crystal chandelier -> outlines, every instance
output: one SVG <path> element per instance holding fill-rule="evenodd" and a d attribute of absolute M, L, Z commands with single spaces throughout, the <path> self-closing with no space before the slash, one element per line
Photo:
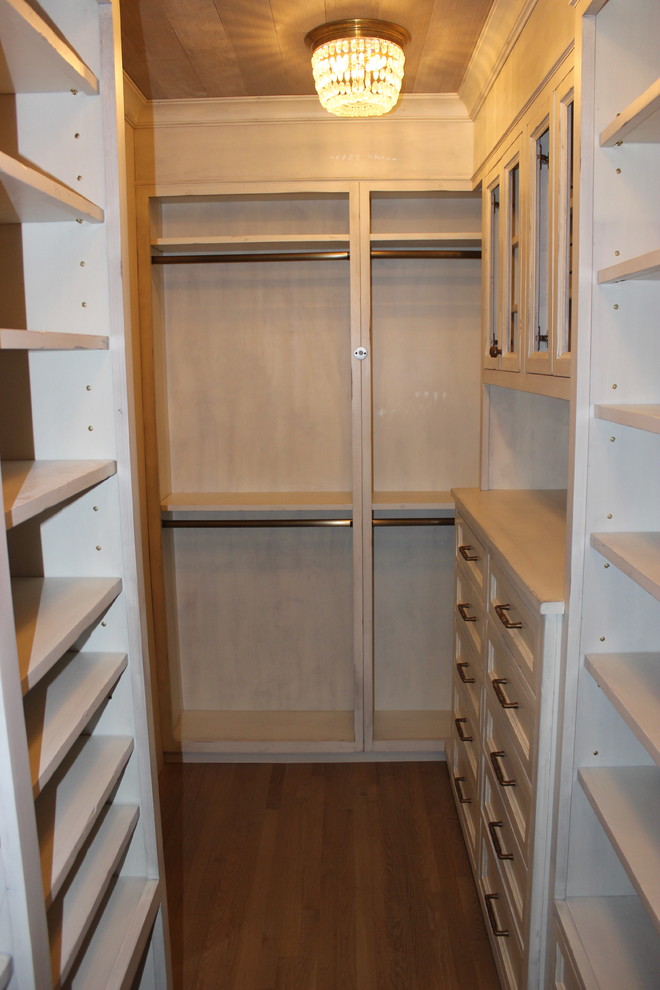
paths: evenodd
<path fill-rule="evenodd" d="M 312 68 L 316 87 L 322 107 L 336 115 L 346 117 L 373 117 L 387 113 L 395 106 L 400 92 L 405 60 L 403 48 L 411 39 L 407 29 L 386 21 L 356 18 L 331 22 L 315 28 L 306 35 L 305 40 L 312 50 Z"/>

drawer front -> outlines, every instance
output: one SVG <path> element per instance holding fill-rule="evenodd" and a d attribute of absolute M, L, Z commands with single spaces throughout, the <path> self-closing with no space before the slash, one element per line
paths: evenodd
<path fill-rule="evenodd" d="M 478 721 L 465 698 L 461 684 L 455 682 L 453 689 L 453 709 L 452 734 L 455 738 L 455 745 L 464 750 L 473 774 L 476 779 L 480 749 L 480 726 Z"/>
<path fill-rule="evenodd" d="M 531 780 L 533 776 L 532 769 L 535 763 L 536 747 L 537 703 L 520 668 L 510 653 L 500 640 L 498 634 L 493 635 L 489 627 L 487 650 L 487 691 L 493 706 L 497 708 L 516 746 L 527 776 Z"/>
<path fill-rule="evenodd" d="M 481 658 L 475 654 L 473 645 L 469 642 L 469 634 L 462 623 L 457 622 L 455 632 L 455 651 L 454 678 L 463 690 L 463 696 L 466 700 L 478 722 L 480 717 L 481 697 L 483 678 L 483 667 Z"/>
<path fill-rule="evenodd" d="M 499 713 L 492 706 L 491 699 L 487 698 L 485 709 L 484 759 L 491 768 L 504 813 L 507 817 L 516 837 L 519 846 L 524 856 L 528 855 L 528 842 L 531 832 L 531 788 L 521 760 Z"/>
<path fill-rule="evenodd" d="M 458 517 L 456 521 L 456 550 L 457 558 L 471 575 L 476 587 L 483 593 L 485 586 L 486 574 L 487 552 L 485 547 L 462 518 Z"/>
<path fill-rule="evenodd" d="M 524 948 L 518 933 L 503 881 L 495 858 L 491 851 L 489 840 L 482 834 L 480 851 L 481 855 L 481 875 L 479 887 L 488 932 L 502 984 L 504 990 L 523 990 L 524 986 L 523 976 Z"/>
<path fill-rule="evenodd" d="M 516 590 L 512 582 L 495 563 L 491 565 L 489 587 L 489 614 L 524 673 L 532 691 L 535 691 L 536 674 L 535 667 L 536 654 L 539 649 L 539 637 L 541 626 L 541 615 L 531 611 Z"/>
<path fill-rule="evenodd" d="M 525 933 L 526 927 L 528 869 L 524 858 L 518 846 L 513 829 L 497 792 L 498 788 L 490 768 L 486 765 L 483 771 L 483 827 L 484 841 L 490 845 L 490 852 L 498 861 L 500 872 L 505 882 L 509 904 L 514 915 L 519 932 Z"/>
<path fill-rule="evenodd" d="M 468 850 L 473 866 L 476 871 L 478 848 L 480 813 L 480 806 L 478 782 L 478 776 L 474 773 L 466 752 L 466 746 L 458 740 L 454 731 L 452 733 L 450 770 L 456 803 Z"/>
<path fill-rule="evenodd" d="M 481 657 L 485 631 L 485 619 L 486 615 L 482 596 L 477 591 L 471 580 L 467 576 L 460 564 L 456 567 L 456 601 L 455 626 L 465 631 L 466 639 L 471 645 L 477 657 Z"/>

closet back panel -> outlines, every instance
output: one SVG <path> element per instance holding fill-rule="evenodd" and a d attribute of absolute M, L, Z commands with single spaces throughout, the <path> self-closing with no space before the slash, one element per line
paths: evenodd
<path fill-rule="evenodd" d="M 161 277 L 163 324 L 161 344 L 166 372 L 165 395 L 169 440 L 170 492 L 350 491 L 351 487 L 351 403 L 348 268 L 346 261 L 166 265 Z"/>
<path fill-rule="evenodd" d="M 176 584 L 176 602 L 169 602 L 169 610 L 175 610 L 178 629 L 179 670 L 172 675 L 180 678 L 182 710 L 351 710 L 353 706 L 353 672 L 352 553 L 350 528 L 297 528 L 293 529 L 201 529 L 166 531 Z"/>

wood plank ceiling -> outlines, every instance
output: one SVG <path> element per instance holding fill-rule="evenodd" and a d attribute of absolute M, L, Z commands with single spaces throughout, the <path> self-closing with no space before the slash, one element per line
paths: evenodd
<path fill-rule="evenodd" d="M 302 95 L 314 93 L 308 50 L 303 40 L 307 31 L 323 22 L 350 17 L 370 17 L 393 21 L 409 29 L 412 39 L 406 51 L 405 93 L 456 93 L 493 0 L 296 0 L 121 0 L 122 32 L 125 71 L 147 99 Z"/>

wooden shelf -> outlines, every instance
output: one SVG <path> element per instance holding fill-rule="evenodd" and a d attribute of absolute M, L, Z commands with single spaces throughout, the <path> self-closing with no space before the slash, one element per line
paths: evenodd
<path fill-rule="evenodd" d="M 158 909 L 159 881 L 132 877 L 119 877 L 111 883 L 107 900 L 93 936 L 85 950 L 84 955 L 70 978 L 70 990 L 126 990 L 131 987 Z"/>
<path fill-rule="evenodd" d="M 9 985 L 13 972 L 13 965 L 11 957 L 5 954 L 0 954 L 0 990 L 5 990 Z"/>
<path fill-rule="evenodd" d="M 650 87 L 619 114 L 600 134 L 600 147 L 611 147 L 621 143 L 660 143 L 660 79 L 657 79 Z"/>
<path fill-rule="evenodd" d="M 656 927 L 660 930 L 660 840 L 658 836 L 658 822 L 660 818 L 660 769 L 654 766 L 608 768 L 583 768 L 578 771 L 579 781 L 632 882 Z"/>
<path fill-rule="evenodd" d="M 658 720 L 658 713 L 660 706 L 660 653 L 631 653 L 630 654 L 588 655 L 584 658 L 586 667 L 632 731 L 656 762 L 660 766 L 660 724 Z"/>
<path fill-rule="evenodd" d="M 639 256 L 622 261 L 614 265 L 598 271 L 598 284 L 611 284 L 622 281 L 631 280 L 660 280 L 660 248 Z"/>
<path fill-rule="evenodd" d="M 109 346 L 109 337 L 104 335 L 73 333 L 66 333 L 51 331 L 35 331 L 20 329 L 6 329 L 0 329 L 0 351 L 7 350 L 107 350 Z"/>
<path fill-rule="evenodd" d="M 372 506 L 373 510 L 454 510 L 454 500 L 451 492 L 415 491 L 377 491 L 373 493 Z"/>
<path fill-rule="evenodd" d="M 631 896 L 569 898 L 565 901 L 555 902 L 557 917 L 568 945 L 586 986 L 591 990 L 595 985 L 601 990 L 657 990 L 660 967 L 660 943 L 656 932 L 638 898 Z"/>
<path fill-rule="evenodd" d="M 56 987 L 61 986 L 67 978 L 91 924 L 131 838 L 139 815 L 139 807 L 130 805 L 114 805 L 108 807 L 72 879 L 50 908 L 48 918 L 53 979 Z"/>
<path fill-rule="evenodd" d="M 372 249 L 386 249 L 421 250 L 437 249 L 442 250 L 470 250 L 477 251 L 481 249 L 482 237 L 481 232 L 426 232 L 419 233 L 384 232 L 382 233 L 372 233 L 370 239 Z"/>
<path fill-rule="evenodd" d="M 0 0 L 0 34 L 3 40 L 3 57 L 0 72 L 0 93 L 64 92 L 72 89 L 95 95 L 99 90 L 99 84 L 95 75 L 76 54 L 73 50 L 36 12 L 25 0 Z"/>
<path fill-rule="evenodd" d="M 649 532 L 647 533 L 597 533 L 591 535 L 591 546 L 656 599 L 660 600 L 660 533 Z"/>
<path fill-rule="evenodd" d="M 129 737 L 84 736 L 74 744 L 66 761 L 35 802 L 45 900 L 47 908 L 58 894 L 78 854 L 123 772 L 134 747 L 133 739 Z"/>
<path fill-rule="evenodd" d="M 116 462 L 111 460 L 41 460 L 37 461 L 19 460 L 2 461 L 2 485 L 6 527 L 10 528 L 35 516 L 41 512 L 81 493 L 105 480 L 116 473 Z"/>
<path fill-rule="evenodd" d="M 120 578 L 106 578 L 29 577 L 13 579 L 12 586 L 20 676 L 24 693 L 35 685 L 76 640 L 81 633 L 97 620 L 120 593 L 122 585 Z"/>
<path fill-rule="evenodd" d="M 617 405 L 599 404 L 594 407 L 594 414 L 596 418 L 616 423 L 637 429 L 660 434 L 660 405 L 644 404 Z"/>
<path fill-rule="evenodd" d="M 485 529 L 494 547 L 508 562 L 538 604 L 542 613 L 562 614 L 564 610 L 564 576 L 566 491 L 560 490 L 501 490 L 457 489 L 453 493 L 458 503 L 457 510 L 463 512 L 469 525 L 478 530 Z"/>
<path fill-rule="evenodd" d="M 30 691 L 25 700 L 25 716 L 33 791 L 36 797 L 49 780 L 74 742 L 111 691 L 127 665 L 126 654 L 73 653 L 66 654 L 60 663 Z"/>
<path fill-rule="evenodd" d="M 281 510 L 299 511 L 310 510 L 329 511 L 350 509 L 352 505 L 352 492 L 180 492 L 167 494 L 161 502 L 161 511 L 207 512 L 212 511 L 245 511 L 256 510 L 260 511 Z"/>
<path fill-rule="evenodd" d="M 491 385 L 544 396 L 569 400 L 571 395 L 571 381 L 569 377 L 562 377 L 554 375 L 484 369 L 482 373 L 482 381 L 484 385 Z"/>
<path fill-rule="evenodd" d="M 175 739 L 183 751 L 208 752 L 239 751 L 253 752 L 284 751 L 300 743 L 311 751 L 316 743 L 319 751 L 327 749 L 329 743 L 337 745 L 337 751 L 354 750 L 354 711 L 274 711 L 270 710 L 246 711 L 189 710 L 182 713 L 175 731 Z"/>
<path fill-rule="evenodd" d="M 245 253 L 272 253 L 308 251 L 349 251 L 349 234 L 301 234 L 286 235 L 278 234 L 269 236 L 264 234 L 224 236 L 178 237 L 160 237 L 152 240 L 152 255 L 169 255 Z"/>
<path fill-rule="evenodd" d="M 86 220 L 95 223 L 103 222 L 104 214 L 101 208 L 59 181 L 19 161 L 0 151 L 0 223 L 15 223 Z"/>

